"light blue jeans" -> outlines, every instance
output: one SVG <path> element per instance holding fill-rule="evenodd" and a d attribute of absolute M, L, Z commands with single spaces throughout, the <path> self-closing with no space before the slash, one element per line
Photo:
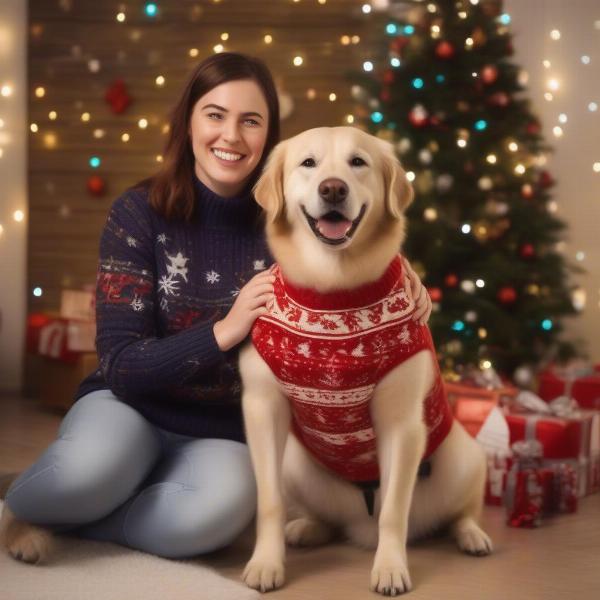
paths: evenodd
<path fill-rule="evenodd" d="M 131 407 L 121 402 L 108 389 L 87 394 L 72 407 L 61 424 L 58 437 L 35 463 L 15 480 L 7 493 L 6 502 L 17 518 L 60 531 L 71 530 L 83 537 L 114 542 L 164 557 L 185 558 L 212 551 L 228 545 L 252 520 L 256 506 L 256 489 L 248 448 L 242 443 L 220 439 L 198 439 L 165 431 L 152 425 Z"/>

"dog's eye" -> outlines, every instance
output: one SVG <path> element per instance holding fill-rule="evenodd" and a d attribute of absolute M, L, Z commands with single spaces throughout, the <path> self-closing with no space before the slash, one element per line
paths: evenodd
<path fill-rule="evenodd" d="M 316 163 L 314 159 L 312 158 L 306 158 L 301 164 L 301 166 L 311 168 L 316 166 Z"/>
<path fill-rule="evenodd" d="M 356 156 L 352 158 L 350 162 L 351 166 L 358 167 L 367 165 L 366 161 L 361 158 L 357 156 Z"/>

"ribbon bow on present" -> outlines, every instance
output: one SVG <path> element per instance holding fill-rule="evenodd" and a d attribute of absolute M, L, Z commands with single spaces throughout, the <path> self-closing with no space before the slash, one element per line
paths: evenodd
<path fill-rule="evenodd" d="M 581 412 L 576 401 L 571 397 L 564 395 L 556 398 L 550 402 L 546 402 L 532 392 L 523 390 L 514 398 L 513 407 L 518 410 L 528 412 L 564 418 L 576 418 L 581 416 Z"/>

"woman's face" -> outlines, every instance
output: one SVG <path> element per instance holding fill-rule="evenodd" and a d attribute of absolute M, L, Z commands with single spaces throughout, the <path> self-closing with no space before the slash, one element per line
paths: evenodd
<path fill-rule="evenodd" d="M 257 83 L 252 80 L 237 80 L 224 83 L 212 89 L 198 100 L 193 109 L 190 121 L 190 134 L 195 162 L 195 172 L 200 181 L 217 194 L 226 197 L 232 197 L 242 191 L 249 177 L 261 159 L 266 141 L 268 129 L 268 109 L 265 97 Z"/>

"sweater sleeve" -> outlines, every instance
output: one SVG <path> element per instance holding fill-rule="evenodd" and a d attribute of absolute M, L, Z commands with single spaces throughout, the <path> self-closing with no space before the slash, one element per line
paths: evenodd
<path fill-rule="evenodd" d="M 214 336 L 212 322 L 198 324 L 166 337 L 158 338 L 156 323 L 157 314 L 156 269 L 151 209 L 143 195 L 129 191 L 113 204 L 101 237 L 96 292 L 97 337 L 96 344 L 101 369 L 108 386 L 118 396 L 127 398 L 150 392 L 154 394 L 181 385 L 205 370 L 215 366 L 225 359 L 225 355 L 219 348 Z"/>

